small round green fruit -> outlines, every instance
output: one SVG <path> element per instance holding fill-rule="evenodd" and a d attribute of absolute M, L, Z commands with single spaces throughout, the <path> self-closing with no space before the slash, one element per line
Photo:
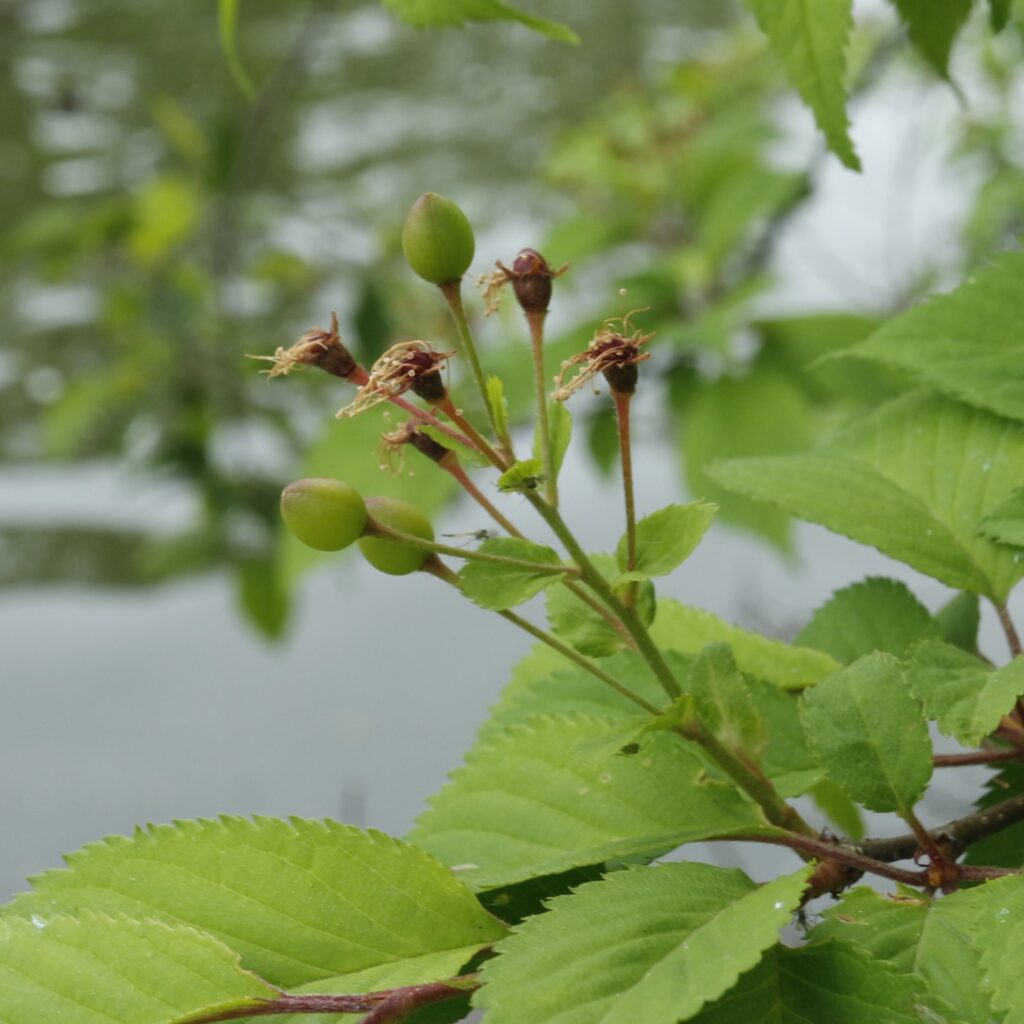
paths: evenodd
<path fill-rule="evenodd" d="M 280 505 L 282 517 L 288 530 L 305 545 L 320 551 L 337 551 L 349 546 L 361 536 L 367 521 L 367 508 L 360 494 L 349 484 L 331 478 L 306 478 L 288 485 L 282 493 Z"/>
<path fill-rule="evenodd" d="M 382 572 L 392 575 L 405 575 L 419 570 L 430 555 L 429 551 L 403 542 L 372 536 L 362 536 L 358 542 L 359 549 L 368 562 Z M 396 499 L 384 497 L 366 498 L 366 507 L 370 517 L 384 526 L 430 541 L 434 541 L 434 531 L 428 518 L 414 506 Z"/>
<path fill-rule="evenodd" d="M 452 201 L 438 194 L 429 192 L 420 196 L 413 205 L 404 224 L 402 236 L 403 251 L 411 267 L 419 276 L 432 283 L 442 285 L 457 281 L 465 274 L 474 256 L 475 242 L 472 227 L 462 210 Z"/>

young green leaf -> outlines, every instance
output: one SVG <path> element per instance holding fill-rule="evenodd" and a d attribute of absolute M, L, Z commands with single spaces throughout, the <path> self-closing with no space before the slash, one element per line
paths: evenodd
<path fill-rule="evenodd" d="M 1024 560 L 1016 559 L 1014 551 L 977 535 L 978 523 L 1019 484 L 1019 468 L 1024 462 L 1024 434 L 1015 423 L 942 397 L 918 392 L 895 400 L 836 434 L 812 454 L 761 459 L 739 459 L 717 465 L 712 472 L 721 483 L 753 497 L 780 505 L 791 512 L 874 547 L 951 586 L 1002 601 L 1024 573 Z"/>
<path fill-rule="evenodd" d="M 276 989 L 241 967 L 238 954 L 216 939 L 191 928 L 85 912 L 76 917 L 42 914 L 26 920 L 12 915 L 0 920 L 0 1019 L 6 1024 L 39 1024 L 44 1021 L 71 1024 L 168 1024 L 203 1014 L 243 1012 L 279 995 Z"/>
<path fill-rule="evenodd" d="M 980 521 L 979 529 L 982 535 L 1000 543 L 1024 548 L 1024 488 L 1018 488 Z"/>
<path fill-rule="evenodd" d="M 717 511 L 717 506 L 703 501 L 697 501 L 686 505 L 670 505 L 640 520 L 636 525 L 637 571 L 650 576 L 666 575 L 682 564 L 697 547 L 711 523 Z M 618 544 L 616 555 L 619 566 L 624 572 L 627 568 L 627 538 L 624 534 Z"/>
<path fill-rule="evenodd" d="M 463 593 L 481 607 L 492 610 L 500 610 L 512 608 L 563 579 L 563 574 L 501 563 L 469 560 L 459 572 L 460 585 Z M 479 546 L 478 552 L 556 567 L 562 564 L 557 552 L 550 548 L 519 538 L 491 538 Z"/>
<path fill-rule="evenodd" d="M 730 648 L 726 644 L 718 643 L 708 646 L 695 658 L 683 683 L 685 690 L 694 697 L 699 720 L 717 739 L 731 751 L 741 753 L 754 762 L 758 761 L 766 742 L 766 725 L 753 702 L 749 688 L 738 670 Z"/>
<path fill-rule="evenodd" d="M 607 619 L 565 587 L 549 588 L 546 597 L 546 609 L 551 630 L 560 638 L 582 653 L 592 657 L 605 657 L 621 650 L 624 644 L 624 637 Z M 648 625 L 654 618 L 656 609 L 654 588 L 649 580 L 641 580 L 637 589 L 636 607 L 643 621 Z M 616 560 L 609 555 L 598 553 L 589 556 L 593 564 L 618 591 L 621 578 Z"/>
<path fill-rule="evenodd" d="M 865 834 L 863 817 L 859 808 L 850 798 L 843 789 L 828 779 L 821 779 L 809 790 L 809 794 L 816 805 L 831 821 L 840 830 L 840 834 L 855 840 L 863 838 Z"/>
<path fill-rule="evenodd" d="M 849 136 L 849 123 L 845 108 L 846 49 L 852 22 L 852 0 L 817 0 L 813 5 L 801 0 L 743 0 L 754 15 L 782 63 L 793 86 L 812 110 L 830 148 L 848 168 L 859 170 L 860 164 Z"/>
<path fill-rule="evenodd" d="M 936 640 L 922 643 L 915 650 L 905 669 L 907 683 L 911 691 L 921 702 L 928 717 L 936 721 L 941 731 L 967 746 L 976 746 L 997 727 L 1002 717 L 1013 709 L 1016 699 L 1024 693 L 1024 658 L 1017 658 L 1001 668 L 994 668 L 973 655 L 949 644 Z"/>
<path fill-rule="evenodd" d="M 784 689 L 800 689 L 815 684 L 838 669 L 841 664 L 827 654 L 807 647 L 788 644 L 752 633 L 725 622 L 709 612 L 680 604 L 671 600 L 663 599 L 658 602 L 658 613 L 651 630 L 652 638 L 664 649 L 689 654 L 696 654 L 709 644 L 719 642 L 728 644 L 740 670 L 744 673 L 772 683 Z"/>
<path fill-rule="evenodd" d="M 478 890 L 502 887 L 523 880 L 622 857 L 653 858 L 681 844 L 713 837 L 770 830 L 758 810 L 731 786 L 708 779 L 703 761 L 676 736 L 654 734 L 640 756 L 615 758 L 598 765 L 575 750 L 615 729 L 616 722 L 580 716 L 538 717 L 479 743 L 421 816 L 408 839 L 457 870 L 459 877 Z"/>
<path fill-rule="evenodd" d="M 919 1024 L 923 1020 L 918 1011 L 923 993 L 921 983 L 915 978 L 897 973 L 883 960 L 874 958 L 849 943 L 826 942 L 798 949 L 774 948 L 724 996 L 691 1019 L 692 1024 L 848 1024 Z"/>
<path fill-rule="evenodd" d="M 573 420 L 565 402 L 556 402 L 552 401 L 547 403 L 547 419 L 553 466 L 556 478 L 561 468 L 572 437 Z M 538 422 L 533 449 L 534 459 L 543 465 L 540 429 Z"/>
<path fill-rule="evenodd" d="M 810 621 L 797 636 L 798 643 L 827 652 L 842 663 L 849 664 L 866 654 L 883 651 L 902 658 L 913 645 L 924 637 L 938 637 L 939 628 L 929 613 L 903 582 L 875 577 L 852 585 L 835 592 L 828 602 L 816 611 Z"/>
<path fill-rule="evenodd" d="M 497 483 L 500 490 L 508 492 L 535 490 L 543 477 L 543 464 L 539 459 L 520 460 L 500 476 Z"/>
<path fill-rule="evenodd" d="M 889 321 L 868 339 L 846 351 L 848 355 L 880 362 L 906 371 L 927 386 L 975 406 L 1018 420 L 1024 419 L 1024 290 L 1020 285 L 1024 272 L 1024 252 L 1003 253 L 989 266 L 977 272 L 952 293 L 935 296 Z M 926 0 L 916 0 L 925 16 L 931 18 L 937 5 Z"/>
<path fill-rule="evenodd" d="M 504 386 L 501 378 L 493 375 L 486 380 L 486 395 L 492 418 L 499 437 L 505 437 L 509 431 L 509 412 L 508 403 L 504 394 Z"/>
<path fill-rule="evenodd" d="M 804 693 L 802 715 L 812 748 L 816 750 L 827 775 L 857 801 L 871 810 L 909 812 L 920 797 L 932 774 L 932 753 L 927 727 L 917 705 L 906 688 L 899 661 L 886 653 L 868 655 Z"/>
<path fill-rule="evenodd" d="M 759 887 L 740 872 L 693 863 L 675 863 L 617 873 L 601 881 L 584 884 L 573 894 L 551 900 L 547 913 L 528 919 L 496 948 L 500 955 L 484 964 L 484 984 L 473 1000 L 494 1024 L 588 1024 L 597 1020 L 605 1024 L 670 1024 L 691 1018 L 704 1004 L 719 997 L 774 944 L 799 902 L 809 874 L 808 867 Z"/>
<path fill-rule="evenodd" d="M 948 63 L 954 39 L 969 17 L 974 0 L 892 0 L 907 26 L 910 39 L 913 44 L 942 77 L 948 77 Z"/>
<path fill-rule="evenodd" d="M 990 23 L 993 31 L 997 33 L 1003 30 L 1009 22 L 1011 16 L 1013 0 L 989 0 L 990 16 Z"/>
<path fill-rule="evenodd" d="M 978 653 L 978 634 L 980 623 L 980 601 L 977 595 L 963 592 L 954 597 L 935 614 L 935 620 L 939 628 L 942 639 L 970 653 Z"/>
<path fill-rule="evenodd" d="M 382 0 L 385 4 L 397 13 L 403 20 L 416 27 L 451 26 L 462 26 L 468 21 L 514 21 L 550 38 L 577 45 L 580 40 L 576 33 L 566 26 L 520 10 L 501 0 Z"/>
<path fill-rule="evenodd" d="M 367 832 L 325 821 L 224 818 L 139 829 L 132 838 L 111 837 L 67 857 L 68 869 L 52 871 L 32 879 L 34 892 L 20 895 L 5 909 L 8 916 L 28 917 L 93 910 L 191 925 L 227 942 L 242 955 L 242 964 L 278 986 L 292 987 L 335 975 L 448 951 L 448 971 L 455 972 L 477 948 L 497 938 L 504 930 L 450 873 L 422 851 L 377 832 Z"/>
<path fill-rule="evenodd" d="M 825 920 L 814 928 L 811 937 L 814 944 L 830 940 L 856 945 L 903 976 L 915 976 L 924 982 L 934 1009 L 958 1021 L 988 1021 L 991 1017 L 988 995 L 983 992 L 978 950 L 974 947 L 971 926 L 977 913 L 976 898 L 964 890 L 938 901 L 913 891 L 903 893 L 894 898 L 862 887 L 846 892 L 839 903 L 824 912 Z"/>

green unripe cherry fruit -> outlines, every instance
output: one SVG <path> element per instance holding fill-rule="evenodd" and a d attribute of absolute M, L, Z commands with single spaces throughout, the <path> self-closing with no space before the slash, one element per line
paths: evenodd
<path fill-rule="evenodd" d="M 438 194 L 429 192 L 420 196 L 413 205 L 404 224 L 402 236 L 403 251 L 411 267 L 419 276 L 432 283 L 442 285 L 459 280 L 468 269 L 475 251 L 475 242 L 472 228 L 462 210 L 452 201 Z"/>
<path fill-rule="evenodd" d="M 430 555 L 429 551 L 398 541 L 372 536 L 364 536 L 359 539 L 358 545 L 363 555 L 369 563 L 382 572 L 392 575 L 405 575 L 419 570 Z M 396 499 L 384 497 L 366 498 L 366 507 L 370 517 L 383 525 L 428 541 L 434 541 L 434 531 L 428 518 L 414 506 Z"/>
<path fill-rule="evenodd" d="M 306 478 L 287 485 L 281 496 L 281 514 L 287 528 L 296 538 L 309 547 L 323 551 L 337 551 L 349 546 L 363 533 L 367 520 L 367 508 L 360 494 L 349 484 L 331 478 Z"/>

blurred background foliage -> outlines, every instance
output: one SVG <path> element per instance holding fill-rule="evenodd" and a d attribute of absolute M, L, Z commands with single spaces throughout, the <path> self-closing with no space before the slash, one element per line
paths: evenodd
<path fill-rule="evenodd" d="M 479 229 L 476 271 L 530 243 L 573 270 L 558 281 L 549 366 L 582 348 L 601 320 L 644 306 L 634 325 L 656 333 L 644 417 L 679 450 L 678 470 L 692 493 L 721 502 L 723 518 L 789 550 L 787 518 L 720 491 L 703 472 L 716 457 L 804 450 L 822 430 L 902 385 L 876 370 L 820 360 L 868 333 L 878 320 L 943 281 L 944 262 L 900 283 L 877 308 L 780 309 L 773 301 L 777 249 L 792 221 L 812 202 L 832 158 L 806 137 L 783 78 L 751 21 L 721 2 L 551 2 L 544 13 L 573 25 L 583 39 L 576 49 L 508 25 L 419 33 L 376 3 L 248 1 L 240 6 L 237 43 L 255 90 L 249 99 L 233 80 L 208 0 L 0 0 L 0 217 L 0 290 L 8 312 L 0 361 L 0 456 L 6 469 L 54 471 L 71 464 L 114 464 L 187 488 L 189 512 L 171 524 L 96 522 L 68 507 L 4 517 L 0 531 L 0 586 L 72 582 L 129 588 L 222 568 L 234 574 L 243 612 L 269 637 L 284 631 L 295 585 L 317 556 L 283 538 L 275 512 L 281 485 L 301 475 L 340 475 L 368 492 L 403 495 L 434 511 L 451 496 L 441 475 L 379 472 L 381 417 L 336 422 L 332 413 L 350 399 L 342 384 L 313 374 L 269 386 L 247 354 L 267 354 L 338 312 L 345 341 L 366 364 L 395 340 L 419 336 L 443 343 L 451 333 L 439 298 L 406 270 L 397 243 L 404 212 L 419 192 L 436 189 L 459 201 Z M 1024 151 L 1019 114 L 1021 35 L 1013 25 L 997 38 L 969 24 L 953 70 L 969 79 L 951 153 L 973 194 L 958 260 L 966 268 L 1018 239 L 1024 210 Z M 936 79 L 935 71 L 905 48 L 893 17 L 862 21 L 850 51 L 853 107 L 894 73 Z M 528 419 L 530 369 L 515 309 L 481 321 L 488 370 L 502 374 L 514 416 Z M 614 422 L 597 402 L 578 406 L 577 430 L 602 472 L 614 472 Z"/>

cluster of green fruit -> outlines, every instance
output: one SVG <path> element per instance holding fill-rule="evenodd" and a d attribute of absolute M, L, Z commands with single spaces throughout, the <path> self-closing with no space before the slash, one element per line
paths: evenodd
<path fill-rule="evenodd" d="M 384 497 L 363 498 L 354 487 L 341 481 L 327 478 L 306 478 L 290 484 L 281 495 L 281 512 L 286 526 L 297 539 L 311 548 L 323 551 L 338 551 L 356 543 L 367 561 L 381 571 L 391 575 L 405 575 L 419 570 L 431 554 L 428 548 L 378 535 L 385 531 L 396 531 L 419 538 L 428 544 L 434 541 L 434 531 L 428 518 L 413 506 L 400 500 Z"/>

